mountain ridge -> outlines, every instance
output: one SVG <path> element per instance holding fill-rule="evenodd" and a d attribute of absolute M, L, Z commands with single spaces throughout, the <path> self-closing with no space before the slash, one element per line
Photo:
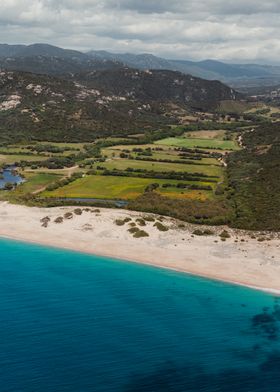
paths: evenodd
<path fill-rule="evenodd" d="M 46 44 L 16 45 L 0 44 L 0 68 L 4 68 L 10 70 L 22 70 L 31 72 L 59 74 L 69 72 L 87 71 L 91 70 L 126 66 L 143 70 L 150 69 L 155 69 L 177 71 L 210 80 L 219 80 L 234 87 L 247 84 L 260 85 L 272 85 L 280 83 L 280 66 L 271 65 L 249 64 L 230 64 L 215 60 L 208 59 L 201 61 L 180 60 L 166 59 L 147 53 L 140 54 L 126 53 L 113 53 L 103 50 L 82 52 L 75 50 L 60 48 L 56 46 Z"/>
<path fill-rule="evenodd" d="M 222 100 L 238 100 L 240 96 L 234 90 L 218 81 L 208 81 L 172 71 L 143 71 L 127 68 L 115 68 L 117 69 L 98 70 L 75 74 L 70 74 L 60 77 L 15 71 L 0 71 L 0 135 L 2 139 L 10 135 L 15 139 L 37 138 L 41 140 L 72 141 L 92 141 L 98 137 L 115 135 L 124 136 L 128 134 L 145 130 L 153 130 L 174 124 L 180 124 L 180 115 L 184 116 L 193 111 L 213 111 L 218 108 Z"/>

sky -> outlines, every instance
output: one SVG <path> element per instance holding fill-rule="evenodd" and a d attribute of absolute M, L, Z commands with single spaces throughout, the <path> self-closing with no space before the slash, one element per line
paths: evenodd
<path fill-rule="evenodd" d="M 280 0 L 89 0 L 1 0 L 0 27 L 0 43 L 18 44 L 47 43 L 67 48 L 71 48 L 83 51 L 92 49 L 116 52 L 151 53 L 165 58 L 199 60 L 211 58 L 212 59 L 239 62 L 258 61 L 263 63 L 280 64 Z"/>

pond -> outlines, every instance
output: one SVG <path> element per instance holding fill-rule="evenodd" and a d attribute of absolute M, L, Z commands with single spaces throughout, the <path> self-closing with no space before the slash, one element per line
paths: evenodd
<path fill-rule="evenodd" d="M 89 198 L 59 198 L 59 200 L 66 201 L 71 201 L 81 203 L 93 203 L 108 204 L 112 204 L 116 206 L 117 207 L 124 207 L 128 205 L 128 201 L 122 200 L 107 199 Z"/>
<path fill-rule="evenodd" d="M 0 189 L 4 189 L 6 185 L 6 184 L 10 183 L 13 184 L 17 184 L 17 185 L 23 182 L 24 180 L 20 175 L 16 173 L 16 167 L 14 166 L 8 166 L 4 168 L 1 174 L 0 183 Z"/>

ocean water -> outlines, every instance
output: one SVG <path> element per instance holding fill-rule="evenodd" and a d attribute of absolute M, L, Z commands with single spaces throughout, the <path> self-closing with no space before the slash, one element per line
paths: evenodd
<path fill-rule="evenodd" d="M 220 392 L 269 392 L 280 391 L 280 302 L 277 297 L 248 289 L 136 264 L 85 255 L 77 253 L 4 240 L 0 240 L 0 392 L 58 392 L 62 391 L 85 392 L 191 391 Z"/>

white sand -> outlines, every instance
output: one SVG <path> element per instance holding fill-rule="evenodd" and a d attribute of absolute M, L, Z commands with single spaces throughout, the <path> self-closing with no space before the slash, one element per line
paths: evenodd
<path fill-rule="evenodd" d="M 64 219 L 63 223 L 54 223 L 54 219 L 67 213 L 74 211 L 74 207 L 66 207 L 46 209 L 25 207 L 1 202 L 0 207 L 0 236 L 8 238 L 58 247 L 133 261 L 176 270 L 202 276 L 257 288 L 280 294 L 280 236 L 276 235 L 269 241 L 259 242 L 243 232 L 227 229 L 232 236 L 223 243 L 218 235 L 224 228 L 214 228 L 216 234 L 207 237 L 191 236 L 195 226 L 188 225 L 183 229 L 179 229 L 177 220 L 166 218 L 163 223 L 170 228 L 167 232 L 161 232 L 153 226 L 154 222 L 147 222 L 147 226 L 140 228 L 149 233 L 149 237 L 135 239 L 128 231 L 129 223 L 122 226 L 117 226 L 114 220 L 130 217 L 134 220 L 144 214 L 124 210 L 100 209 L 100 213 L 85 212 L 80 216 L 76 215 L 70 220 Z M 47 228 L 42 227 L 40 219 L 48 215 L 51 219 Z M 241 243 L 241 238 L 245 240 Z M 238 242 L 234 241 L 238 238 Z"/>

